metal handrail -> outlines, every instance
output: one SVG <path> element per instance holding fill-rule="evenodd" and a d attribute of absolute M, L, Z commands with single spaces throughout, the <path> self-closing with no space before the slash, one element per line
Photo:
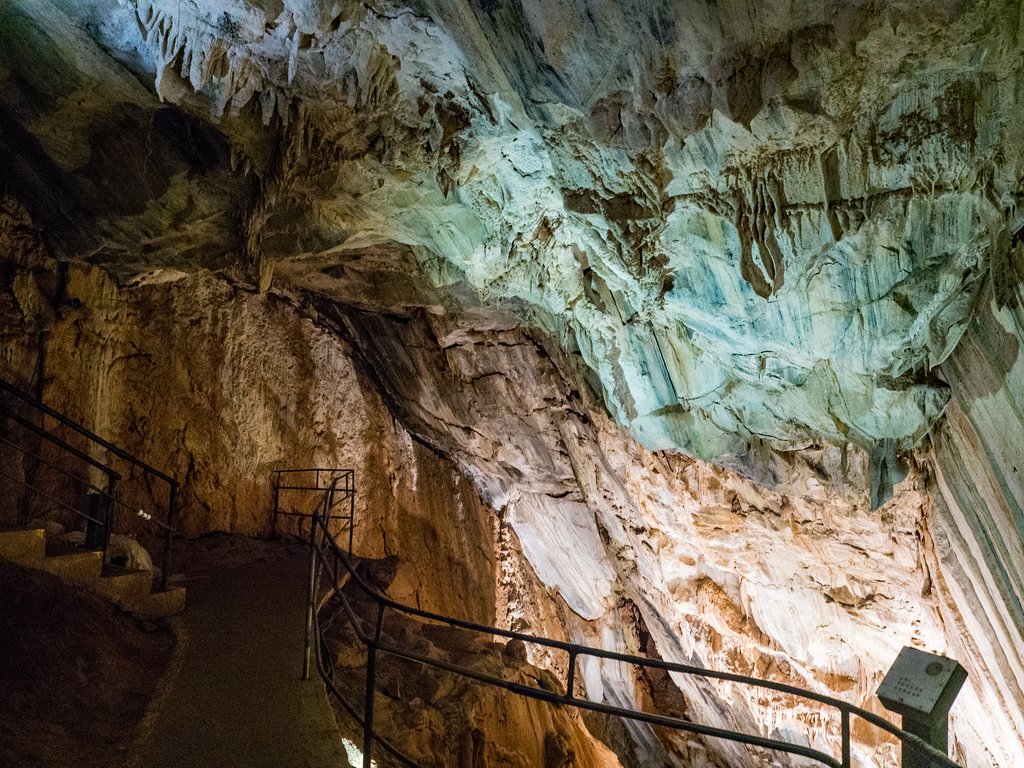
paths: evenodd
<path fill-rule="evenodd" d="M 148 474 L 166 483 L 168 487 L 167 511 L 164 523 L 158 523 L 164 530 L 164 545 L 161 561 L 161 589 L 166 591 L 171 563 L 171 546 L 174 527 L 179 484 L 176 478 L 159 470 L 57 411 L 0 377 L 0 389 L 17 398 L 40 413 L 55 420 L 60 424 L 76 432 L 89 441 Z M 10 409 L 0 405 L 0 413 L 13 420 L 79 458 L 107 473 L 109 485 L 121 477 L 118 473 L 52 434 L 43 427 L 34 424 Z M 106 529 L 108 537 L 112 527 L 113 519 L 107 521 Z M 107 495 L 112 498 L 113 494 L 108 490 Z"/>
<path fill-rule="evenodd" d="M 35 434 L 97 469 L 113 480 L 119 480 L 123 477 L 116 470 L 94 458 L 53 434 L 4 406 L 0 403 L 0 415 L 12 420 Z"/>
<path fill-rule="evenodd" d="M 104 522 L 72 506 L 18 477 L 0 469 L 0 476 L 19 484 L 53 503 L 87 520 L 102 526 Z"/>
<path fill-rule="evenodd" d="M 84 478 L 48 460 L 26 448 L 0 435 L 0 442 L 38 463 L 79 484 L 88 490 L 101 494 L 105 494 L 105 491 Z M 119 506 L 128 508 L 121 502 L 111 498 L 111 501 Z M 0 405 L 0 413 L 4 412 Z M 22 481 L 22 485 L 29 485 Z"/>
<path fill-rule="evenodd" d="M 684 664 L 614 652 L 475 623 L 415 608 L 396 602 L 369 585 L 359 576 L 351 562 L 351 545 L 347 556 L 334 540 L 323 517 L 314 510 L 310 536 L 310 574 L 307 617 L 307 675 L 309 651 L 316 650 L 320 671 L 320 624 L 315 604 L 320 574 L 325 567 L 333 574 L 331 594 L 342 606 L 357 637 L 367 648 L 368 655 L 363 724 L 363 766 L 369 768 L 373 741 L 379 741 L 373 730 L 373 701 L 377 652 L 383 653 L 453 673 L 548 703 L 573 706 L 601 713 L 809 758 L 832 768 L 851 768 L 851 718 L 857 717 L 897 738 L 904 747 L 912 746 L 940 768 L 961 768 L 956 762 L 921 738 L 894 725 L 880 716 L 839 699 L 778 682 Z M 715 679 L 776 691 L 831 707 L 839 712 L 841 725 L 841 755 L 838 759 L 827 753 L 802 745 L 692 722 L 678 718 L 639 711 L 578 698 L 574 694 L 576 660 L 583 656 L 604 659 L 706 679 Z M 569 658 L 564 694 L 509 681 L 381 642 L 381 630 L 385 610 L 392 610 L 415 618 L 489 635 L 514 639 L 567 653 Z M 349 581 L 377 605 L 377 614 L 372 633 L 366 632 L 341 587 L 338 564 L 345 569 Z M 324 493 L 324 510 L 331 503 L 334 490 L 333 486 Z M 315 625 L 318 641 L 313 643 Z"/>
<path fill-rule="evenodd" d="M 17 397 L 42 412 L 78 433 L 122 459 L 138 467 L 168 483 L 177 485 L 178 481 L 172 477 L 144 462 L 125 450 L 107 441 L 95 433 L 46 405 L 36 398 L 19 389 L 0 377 L 0 388 Z"/>
<path fill-rule="evenodd" d="M 282 491 L 318 492 L 331 490 L 331 501 L 330 512 L 337 505 L 332 499 L 339 480 L 343 482 L 341 490 L 343 494 L 342 500 L 349 499 L 349 508 L 347 514 L 337 515 L 328 515 L 329 519 L 348 520 L 349 526 L 349 550 L 352 546 L 352 533 L 354 528 L 355 475 L 354 470 L 343 468 L 294 468 L 274 469 L 273 487 L 273 513 L 271 529 L 271 536 L 277 536 L 278 518 L 281 516 L 307 518 L 313 517 L 310 513 L 282 511 L 280 502 Z M 313 485 L 303 484 L 299 479 L 288 485 L 282 485 L 282 475 L 295 476 L 295 475 L 313 473 Z M 320 479 L 321 473 L 327 473 L 330 479 L 329 485 L 321 485 Z"/>
<path fill-rule="evenodd" d="M 164 524 L 158 520 L 153 520 L 149 515 L 143 515 L 141 511 L 123 502 L 89 481 L 85 479 L 32 451 L 0 435 L 0 442 L 38 463 L 73 481 L 91 492 L 106 497 L 108 502 L 112 505 L 120 508 L 127 512 L 145 519 L 162 528 Z M 71 506 L 58 500 L 29 483 L 12 475 L 4 475 L 8 478 L 86 519 L 100 525 L 105 525 L 102 521 L 95 519 Z M 0 405 L 0 413 L 4 409 Z"/>

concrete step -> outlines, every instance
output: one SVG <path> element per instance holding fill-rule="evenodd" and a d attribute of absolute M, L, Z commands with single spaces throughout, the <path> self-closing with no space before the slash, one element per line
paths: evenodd
<path fill-rule="evenodd" d="M 44 529 L 15 529 L 0 532 L 0 557 L 23 566 L 47 572 L 66 582 L 83 586 L 113 602 L 124 610 L 146 619 L 162 618 L 184 610 L 186 591 L 184 587 L 177 586 L 164 591 L 153 591 L 153 578 L 150 572 L 103 564 L 102 552 L 83 550 L 63 542 L 47 542 Z"/>
<path fill-rule="evenodd" d="M 21 564 L 41 560 L 44 556 L 46 541 L 44 529 L 14 529 L 12 530 L 0 531 L 0 558 Z"/>
<path fill-rule="evenodd" d="M 28 565 L 50 573 L 65 581 L 88 587 L 95 590 L 100 579 L 103 563 L 103 556 L 101 551 L 83 551 L 77 553 L 46 557 L 34 564 Z"/>
<path fill-rule="evenodd" d="M 153 580 L 152 574 L 147 571 L 122 568 L 106 565 L 103 569 L 101 576 L 96 585 L 97 591 L 123 608 L 130 611 L 134 606 L 143 605 L 152 592 Z"/>

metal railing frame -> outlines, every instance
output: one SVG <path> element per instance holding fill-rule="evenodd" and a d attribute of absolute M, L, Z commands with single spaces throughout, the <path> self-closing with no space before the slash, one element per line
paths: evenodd
<path fill-rule="evenodd" d="M 425 611 L 393 601 L 366 583 L 357 573 L 352 563 L 351 529 L 347 554 L 337 545 L 329 529 L 329 515 L 335 491 L 334 484 L 323 492 L 322 513 L 313 510 L 309 542 L 310 549 L 304 678 L 310 677 L 310 654 L 315 652 L 318 672 L 329 690 L 363 726 L 363 768 L 370 768 L 372 748 L 375 741 L 410 768 L 418 765 L 373 732 L 373 711 L 377 657 L 381 653 L 449 672 L 554 705 L 566 705 L 640 722 L 809 758 L 831 768 L 851 768 L 851 719 L 858 718 L 898 739 L 902 747 L 911 745 L 932 761 L 933 768 L 962 768 L 930 743 L 873 713 L 836 698 L 768 680 L 594 648 L 470 622 Z M 577 659 L 591 657 L 700 678 L 725 681 L 779 692 L 838 710 L 840 717 L 840 758 L 804 745 L 696 723 L 676 717 L 660 715 L 578 698 L 574 692 Z M 386 609 L 421 620 L 487 635 L 514 639 L 567 653 L 569 660 L 564 694 L 513 682 L 382 642 L 382 631 Z M 333 683 L 333 661 L 329 673 L 323 658 L 326 642 L 319 616 L 318 596 L 321 574 L 326 571 L 332 578 L 328 597 L 339 602 L 357 639 L 368 648 L 362 719 L 357 716 Z M 342 576 L 377 605 L 372 631 L 366 631 L 342 588 Z"/>
<path fill-rule="evenodd" d="M 171 546 L 179 484 L 177 479 L 151 466 L 118 446 L 113 444 L 0 377 L 0 389 L 15 397 L 39 413 L 42 424 L 47 416 L 82 436 L 88 441 L 168 485 L 168 499 L 165 522 L 156 521 L 163 529 L 164 545 L 161 560 L 161 589 L 166 591 L 171 561 Z M 122 476 L 111 468 L 53 434 L 42 425 L 36 425 L 0 402 L 0 416 L 10 419 L 63 450 L 95 467 L 107 476 L 107 490 L 102 492 L 108 500 L 108 510 L 103 550 L 105 555 L 114 520 L 114 485 Z M 38 493 L 42 492 L 22 481 L 18 481 Z M 78 511 L 79 516 L 94 519 Z"/>
<path fill-rule="evenodd" d="M 352 547 L 352 533 L 354 528 L 355 498 L 355 474 L 353 470 L 342 468 L 315 468 L 289 468 L 273 470 L 273 512 L 271 536 L 277 536 L 278 519 L 280 516 L 304 518 L 312 517 L 307 513 L 282 511 L 281 506 L 281 491 L 316 492 L 326 492 L 335 486 L 335 493 L 341 493 L 340 501 L 332 503 L 329 520 L 348 520 L 350 552 Z M 349 502 L 347 514 L 333 515 L 334 508 L 345 500 Z M 313 474 L 312 485 L 302 482 L 302 475 Z M 320 483 L 323 475 L 327 484 Z M 340 488 L 336 487 L 340 481 Z"/>
<path fill-rule="evenodd" d="M 65 477 L 93 494 L 103 497 L 108 504 L 118 507 L 130 514 L 134 514 L 134 508 L 116 498 L 110 490 L 105 490 L 85 479 L 19 444 L 4 437 L 0 436 L 1 443 L 42 465 Z M 103 521 L 93 517 L 77 508 L 66 503 L 47 493 L 40 488 L 22 479 L 8 473 L 0 471 L 5 478 L 21 485 L 34 493 L 43 497 L 55 504 L 89 521 L 101 526 L 105 525 Z M 114 472 L 115 476 L 119 479 L 120 475 Z M 109 481 L 108 489 L 112 488 Z"/>
<path fill-rule="evenodd" d="M 41 489 L 1 469 L 0 470 L 0 476 L 8 480 L 18 483 L 30 491 L 46 499 L 52 503 L 72 513 L 100 526 L 104 525 L 103 521 L 88 514 L 47 493 Z"/>

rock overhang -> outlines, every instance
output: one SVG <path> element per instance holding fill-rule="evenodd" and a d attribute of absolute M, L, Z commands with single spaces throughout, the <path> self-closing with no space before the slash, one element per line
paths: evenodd
<path fill-rule="evenodd" d="M 911 448 L 941 415 L 949 394 L 934 370 L 956 345 L 984 290 L 999 290 L 1014 262 L 1023 132 L 1011 118 L 1020 72 L 1014 3 L 918 8 L 913 4 L 734 3 L 713 9 L 703 4 L 379 3 L 348 7 L 318 2 L 14 2 L 3 12 L 6 181 L 30 203 L 63 257 L 90 259 L 124 275 L 156 268 L 232 270 L 265 289 L 273 283 L 367 310 L 447 312 L 479 323 L 493 306 L 560 341 L 615 419 L 649 448 L 680 450 L 758 475 L 757 452 L 851 443 L 872 453 L 876 504 L 899 473 L 898 454 Z M 54 187 L 76 205 L 55 201 Z"/>

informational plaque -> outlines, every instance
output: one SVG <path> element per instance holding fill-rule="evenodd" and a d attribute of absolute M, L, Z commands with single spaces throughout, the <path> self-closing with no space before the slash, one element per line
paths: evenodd
<path fill-rule="evenodd" d="M 937 716 L 945 718 L 952 703 L 966 679 L 967 673 L 960 664 L 954 660 L 909 647 L 904 647 L 876 691 L 886 709 L 917 719 L 930 719 Z"/>

